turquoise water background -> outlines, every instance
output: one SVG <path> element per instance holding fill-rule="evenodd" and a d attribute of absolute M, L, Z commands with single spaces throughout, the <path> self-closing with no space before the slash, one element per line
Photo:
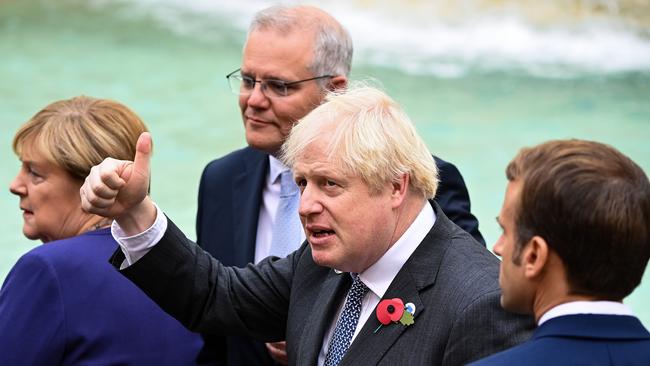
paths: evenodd
<path fill-rule="evenodd" d="M 241 25 L 251 20 L 248 14 L 266 4 L 247 2 L 251 9 L 235 14 L 227 5 L 204 13 L 190 7 L 162 6 L 154 2 L 61 0 L 56 2 L 0 0 L 0 183 L 7 187 L 20 166 L 11 149 L 11 140 L 18 127 L 49 102 L 82 94 L 119 100 L 134 109 L 147 123 L 155 139 L 152 196 L 190 237 L 194 237 L 197 183 L 205 163 L 245 144 L 235 95 L 229 93 L 224 75 L 238 67 L 245 33 Z M 509 58 L 507 50 L 492 58 L 468 43 L 471 55 L 449 46 L 454 57 L 446 58 L 427 48 L 426 36 L 395 39 L 364 33 L 354 24 L 362 19 L 375 19 L 378 11 L 360 7 L 353 17 L 339 17 L 350 30 L 358 50 L 353 67 L 353 80 L 373 78 L 406 109 L 430 148 L 437 155 L 456 164 L 465 177 L 480 226 L 490 248 L 500 233 L 494 218 L 499 212 L 506 183 L 503 169 L 519 148 L 554 138 L 584 138 L 614 145 L 650 172 L 650 61 L 650 39 L 636 28 L 624 32 L 609 58 L 587 50 L 582 58 L 562 58 L 562 47 L 538 51 L 524 50 Z M 0 281 L 19 257 L 38 243 L 27 240 L 21 234 L 22 219 L 17 198 L 6 191 L 0 195 Z M 650 276 L 647 271 L 642 285 L 626 301 L 646 324 L 650 326 Z M 566 54 L 576 53 L 567 35 Z M 551 52 L 555 57 L 537 63 Z"/>

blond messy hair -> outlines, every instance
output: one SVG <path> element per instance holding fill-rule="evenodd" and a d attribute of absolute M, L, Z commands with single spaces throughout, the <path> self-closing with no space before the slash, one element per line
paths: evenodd
<path fill-rule="evenodd" d="M 358 176 L 370 187 L 372 192 L 378 193 L 387 182 L 396 182 L 404 174 L 410 175 L 410 189 L 421 194 L 428 199 L 435 197 L 438 184 L 438 172 L 434 159 L 423 141 L 417 133 L 410 119 L 397 103 L 382 91 L 363 84 L 359 84 L 341 92 L 332 92 L 327 95 L 324 103 L 312 111 L 294 126 L 281 151 L 281 159 L 288 167 L 293 167 L 301 154 L 310 144 L 325 136 L 330 140 L 326 152 L 329 158 L 335 161 L 350 174 Z"/>
<path fill-rule="evenodd" d="M 65 170 L 74 178 L 82 180 L 89 174 L 91 168 L 109 157 L 124 160 L 134 160 L 137 139 L 141 133 L 147 131 L 146 126 L 138 116 L 126 106 L 114 101 L 83 96 L 54 102 L 42 109 L 18 130 L 14 137 L 12 146 L 15 153 L 20 157 L 26 145 L 42 153 L 48 161 Z"/>

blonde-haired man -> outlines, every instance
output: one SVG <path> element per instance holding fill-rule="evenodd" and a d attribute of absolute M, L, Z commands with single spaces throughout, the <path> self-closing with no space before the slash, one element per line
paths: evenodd
<path fill-rule="evenodd" d="M 322 102 L 327 91 L 345 89 L 352 64 L 353 45 L 351 37 L 341 24 L 327 12 L 313 6 L 299 5 L 295 6 L 272 6 L 256 13 L 250 25 L 243 50 L 241 62 L 227 76 L 232 92 L 236 94 L 241 113 L 247 146 L 231 152 L 208 163 L 202 173 L 199 186 L 196 225 L 197 244 L 227 266 L 243 267 L 250 263 L 257 263 L 270 255 L 284 256 L 298 248 L 304 239 L 297 210 L 299 196 L 297 187 L 291 181 L 291 171 L 279 159 L 279 151 L 292 126 Z M 454 164 L 435 157 L 442 182 L 435 199 L 450 219 L 485 245 L 477 220 L 471 213 L 469 195 L 462 176 Z M 282 362 L 284 356 L 281 344 L 264 344 L 241 337 L 231 336 L 226 341 L 228 366 L 273 365 L 269 355 Z M 209 339 L 208 344 L 219 343 Z"/>
<path fill-rule="evenodd" d="M 271 257 L 242 269 L 224 266 L 185 238 L 177 228 L 161 214 L 142 189 L 148 183 L 150 137 L 141 137 L 135 162 L 107 160 L 93 170 L 81 192 L 85 209 L 116 219 L 122 249 L 110 260 L 162 307 L 192 330 L 222 334 L 245 334 L 268 342 L 286 338 L 290 365 L 432 365 L 461 365 L 524 340 L 533 322 L 528 318 L 509 314 L 499 308 L 498 260 L 446 217 L 438 205 L 427 200 L 436 194 L 437 180 L 433 158 L 400 107 L 383 92 L 367 87 L 362 87 L 331 95 L 293 129 L 283 149 L 283 161 L 291 168 L 301 192 L 299 212 L 308 241 L 286 258 Z M 124 236 L 138 234 L 146 230 L 146 234 L 130 238 Z"/>

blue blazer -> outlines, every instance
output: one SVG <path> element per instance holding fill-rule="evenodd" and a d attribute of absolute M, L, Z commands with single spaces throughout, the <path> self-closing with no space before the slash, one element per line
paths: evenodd
<path fill-rule="evenodd" d="M 0 365 L 131 365 L 172 366 L 197 364 L 197 357 L 203 344 L 200 336 L 187 330 L 177 321 L 165 313 L 139 289 L 120 274 L 108 263 L 108 259 L 118 246 L 107 228 L 39 246 L 20 258 L 8 275 L 0 292 Z"/>
<path fill-rule="evenodd" d="M 269 167 L 268 154 L 247 147 L 231 153 L 208 164 L 203 172 L 199 186 L 197 219 L 196 226 L 198 244 L 226 266 L 244 267 L 246 264 L 254 262 L 259 210 L 262 203 L 262 196 L 266 175 Z M 471 214 L 469 195 L 461 174 L 454 165 L 434 157 L 439 170 L 440 182 L 436 200 L 449 219 L 468 232 L 478 241 L 484 245 L 484 240 L 478 228 L 478 220 Z M 228 353 L 228 365 L 234 366 L 261 365 L 273 365 L 263 343 L 240 337 L 228 337 L 227 345 Z M 219 344 L 215 339 L 207 338 L 210 343 Z"/>
<path fill-rule="evenodd" d="M 650 365 L 650 334 L 636 317 L 615 315 L 578 314 L 558 317 L 549 320 L 537 328 L 530 340 L 520 345 L 471 364 L 473 366 L 510 365 L 610 365 L 645 366 Z"/>

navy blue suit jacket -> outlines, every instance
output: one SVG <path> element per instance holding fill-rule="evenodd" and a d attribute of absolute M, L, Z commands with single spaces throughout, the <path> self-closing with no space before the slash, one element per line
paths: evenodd
<path fill-rule="evenodd" d="M 530 340 L 520 345 L 471 364 L 473 366 L 512 365 L 573 365 L 612 365 L 645 366 L 650 365 L 650 334 L 636 317 L 615 315 L 577 314 L 558 317 L 549 320 L 537 328 Z"/>
<path fill-rule="evenodd" d="M 208 164 L 203 172 L 199 186 L 197 221 L 197 243 L 205 250 L 225 265 L 243 267 L 247 264 L 254 262 L 259 210 L 262 203 L 262 196 L 266 175 L 269 168 L 268 154 L 247 147 L 231 153 Z M 463 179 L 457 168 L 452 164 L 434 157 L 439 170 L 440 182 L 436 200 L 449 219 L 468 232 L 478 241 L 485 246 L 484 240 L 478 228 L 478 220 L 471 214 L 469 195 Z M 228 365 L 269 365 L 273 364 L 263 344 L 259 342 L 240 337 L 227 337 Z M 214 338 L 207 338 L 210 343 L 217 343 Z"/>
<path fill-rule="evenodd" d="M 71 238 L 40 245 L 20 258 L 8 275 L 0 292 L 0 365 L 109 365 L 160 366 L 195 365 L 203 343 L 200 335 L 188 331 L 176 320 L 164 312 L 138 288 L 120 274 L 108 263 L 108 259 L 118 246 L 107 228 Z"/>

